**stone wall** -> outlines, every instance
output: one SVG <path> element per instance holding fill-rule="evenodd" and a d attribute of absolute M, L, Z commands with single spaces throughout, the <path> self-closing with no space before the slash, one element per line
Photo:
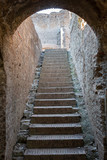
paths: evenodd
<path fill-rule="evenodd" d="M 105 76 L 103 68 L 106 66 L 106 62 L 104 62 L 103 56 L 103 52 L 101 53 L 100 54 L 98 48 L 100 47 L 96 36 L 92 30 L 87 24 L 83 30 L 81 28 L 80 22 L 80 18 L 72 13 L 71 28 L 71 35 L 70 50 L 76 70 L 78 77 L 80 83 L 87 108 L 89 116 L 93 129 L 95 137 L 96 143 L 97 144 L 100 156 L 100 160 L 102 160 L 106 159 L 104 154 L 105 150 L 106 143 L 105 136 L 105 107 L 104 103 L 105 93 L 105 83 L 104 76 Z"/>
<path fill-rule="evenodd" d="M 34 73 L 40 55 L 41 49 L 41 43 L 36 32 L 35 31 L 33 24 L 30 18 L 28 18 L 20 25 L 13 35 L 7 35 L 4 37 L 3 48 L 3 54 L 4 66 L 6 77 L 6 109 L 5 114 L 3 111 L 4 116 L 2 116 L 2 121 L 0 119 L 0 123 L 5 122 L 5 126 L 1 126 L 6 127 L 6 131 L 5 130 L 5 129 L 1 135 L 2 137 L 4 132 L 6 132 L 6 140 L 5 141 L 6 145 L 5 152 L 5 158 L 7 160 L 11 160 L 12 158 L 12 153 L 13 147 L 16 142 L 17 133 L 19 130 L 20 124 L 20 120 L 23 116 L 23 112 L 26 106 L 25 105 L 29 90 L 31 87 L 32 82 L 34 78 Z M 2 141 L 0 141 L 0 149 L 2 145 Z M 5 159 L 1 157 L 0 157 L 0 159 Z M 1 111 L 0 114 L 1 116 Z M 4 147 L 3 150 L 4 152 Z"/>
<path fill-rule="evenodd" d="M 6 144 L 5 145 L 6 133 L 5 135 L 6 131 L 5 132 L 6 125 L 4 120 L 5 120 L 4 116 L 5 118 L 5 106 L 6 104 L 5 99 L 6 99 L 5 92 L 5 88 L 6 78 L 4 69 L 3 60 L 1 53 L 1 50 L 0 53 L 0 160 L 4 159 L 5 146 Z"/>
<path fill-rule="evenodd" d="M 69 26 L 71 17 L 71 12 L 70 12 L 66 10 L 61 10 L 61 11 L 57 13 L 58 12 L 53 12 L 49 14 L 41 14 L 37 13 L 32 16 L 32 19 L 36 30 L 41 40 L 43 48 L 45 49 L 52 48 L 60 48 L 61 46 L 61 28 L 62 28 L 64 32 L 63 39 L 64 39 L 63 46 L 64 47 L 68 49 L 69 49 L 69 39 L 70 37 L 69 32 L 70 34 L 69 30 Z"/>

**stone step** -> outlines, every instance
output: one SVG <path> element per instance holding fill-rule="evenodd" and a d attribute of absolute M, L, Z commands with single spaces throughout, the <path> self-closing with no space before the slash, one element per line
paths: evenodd
<path fill-rule="evenodd" d="M 52 73 L 53 71 L 54 70 L 59 70 L 61 73 L 62 68 L 63 70 L 67 70 L 70 71 L 70 68 L 67 66 L 62 66 L 64 65 L 60 66 L 62 65 L 58 66 L 46 66 L 42 67 L 42 73 L 44 71 L 45 73 L 45 70 L 49 71 L 50 69 Z"/>
<path fill-rule="evenodd" d="M 45 55 L 44 59 L 51 58 L 57 58 L 57 57 L 61 58 L 65 58 L 66 57 L 67 59 L 67 54 L 50 54 L 52 55 L 46 54 L 48 55 Z"/>
<path fill-rule="evenodd" d="M 59 63 L 63 64 L 68 63 L 67 58 L 62 58 L 56 59 L 58 58 L 54 59 L 56 58 L 52 59 L 46 59 L 43 61 L 43 65 L 44 64 L 50 63 L 48 64 L 58 63 L 61 64 Z"/>
<path fill-rule="evenodd" d="M 44 73 L 48 74 L 53 73 L 57 73 L 55 74 L 60 73 L 65 73 L 69 75 L 70 73 L 70 69 L 66 69 L 58 68 L 52 68 L 54 69 L 50 68 L 51 69 L 47 68 L 49 69 L 42 69 L 41 74 Z"/>
<path fill-rule="evenodd" d="M 37 93 L 36 95 L 36 99 L 57 99 L 70 98 L 75 98 L 75 96 L 74 92 L 63 92 L 65 93 L 61 92 L 63 93 Z"/>
<path fill-rule="evenodd" d="M 46 59 L 47 61 L 50 60 L 58 60 L 63 59 L 67 60 L 67 56 L 65 55 L 61 55 L 63 56 L 47 56 L 44 58 L 44 62 Z"/>
<path fill-rule="evenodd" d="M 41 86 L 44 87 L 44 86 L 50 86 L 50 87 L 53 86 L 54 87 L 55 85 L 54 84 L 57 83 L 58 86 L 61 86 L 61 84 L 60 83 L 63 83 L 64 85 L 69 83 L 71 84 L 71 79 L 70 78 L 68 80 L 67 79 L 63 79 L 63 78 L 62 79 L 60 78 L 58 80 L 54 78 L 53 79 L 50 79 L 48 80 L 46 79 L 45 78 L 43 79 L 43 78 L 40 78 L 39 83 L 42 84 Z M 47 84 L 45 85 L 45 83 Z M 61 82 L 59 83 L 59 82 Z M 72 85 L 73 85 L 73 84 Z"/>
<path fill-rule="evenodd" d="M 44 61 L 42 62 L 47 61 L 59 61 L 57 60 L 62 61 L 67 61 L 68 60 L 66 55 L 64 56 L 55 56 L 57 57 L 53 56 L 54 57 L 50 56 L 52 57 L 48 56 L 44 57 Z"/>
<path fill-rule="evenodd" d="M 67 51 L 63 51 L 59 50 L 60 51 L 56 50 L 58 51 L 52 50 L 54 51 L 51 50 L 49 51 L 45 51 L 45 55 L 49 54 L 50 55 L 55 54 L 59 55 L 60 54 L 67 54 Z"/>
<path fill-rule="evenodd" d="M 51 55 L 52 54 L 64 54 L 62 53 L 67 54 L 67 51 L 65 50 L 60 50 L 60 49 L 55 51 L 55 49 L 53 50 L 48 51 L 50 50 L 46 51 L 45 52 L 45 56 L 47 54 Z"/>
<path fill-rule="evenodd" d="M 44 59 L 48 59 L 50 57 L 54 56 L 55 60 L 57 56 L 58 57 L 63 59 L 64 58 L 68 59 L 68 58 L 67 54 L 63 54 L 57 55 L 59 54 L 55 55 L 56 54 L 52 55 L 47 54 L 47 55 L 44 56 Z"/>
<path fill-rule="evenodd" d="M 76 99 L 72 98 L 73 99 L 69 98 L 71 99 L 36 99 L 35 102 L 35 106 L 76 106 L 77 102 L 76 104 Z"/>
<path fill-rule="evenodd" d="M 57 53 L 53 52 L 55 53 L 51 52 L 51 54 L 49 52 L 44 54 L 46 55 L 43 57 L 49 56 L 53 56 L 51 55 L 57 56 L 63 55 L 61 56 L 66 55 L 67 57 L 67 53 L 63 52 L 55 52 Z"/>
<path fill-rule="evenodd" d="M 59 67 L 56 66 L 55 67 L 47 66 L 42 68 L 42 72 L 45 72 L 45 71 L 48 72 L 51 71 L 51 72 L 56 72 L 56 71 L 58 72 L 61 73 L 61 72 L 70 72 L 70 68 L 65 66 L 59 66 Z M 58 70 L 58 71 L 57 70 Z"/>
<path fill-rule="evenodd" d="M 41 82 L 45 83 L 45 82 L 47 83 L 50 82 L 48 83 L 52 82 L 50 83 L 55 82 L 60 82 L 60 81 L 64 83 L 71 82 L 71 78 L 69 77 L 50 77 L 42 78 L 40 77 L 39 83 L 43 83 Z"/>
<path fill-rule="evenodd" d="M 78 135 L 41 135 L 31 136 L 27 138 L 27 146 L 28 150 L 30 148 L 34 149 L 32 148 L 72 148 L 79 147 L 83 147 L 84 143 L 83 140 L 83 136 L 80 134 L 76 134 Z"/>
<path fill-rule="evenodd" d="M 62 87 L 73 86 L 73 83 L 71 82 L 66 83 L 62 82 L 55 82 L 57 83 L 53 82 L 48 82 L 46 83 L 39 83 L 39 86 L 42 87 Z"/>
<path fill-rule="evenodd" d="M 58 75 L 56 74 L 61 74 L 61 73 L 70 75 L 71 73 L 69 69 L 62 69 L 56 68 L 58 69 L 53 69 L 53 71 L 50 67 L 50 69 L 45 69 L 41 70 L 41 76 L 43 72 L 44 73 L 45 73 L 46 78 L 48 75 L 49 74 L 55 74 Z"/>
<path fill-rule="evenodd" d="M 66 73 L 60 73 L 62 72 L 58 73 L 47 73 L 49 74 L 42 72 L 41 71 L 40 78 L 44 78 L 48 77 L 46 78 L 50 77 L 54 78 L 53 77 L 57 78 L 55 77 L 62 77 L 60 78 L 65 77 L 71 77 L 71 75 L 65 72 Z"/>
<path fill-rule="evenodd" d="M 59 135 L 64 134 L 68 134 L 66 135 L 71 134 L 78 134 L 82 133 L 82 131 L 80 123 L 65 123 L 61 124 L 62 123 L 58 124 L 30 124 L 29 131 L 31 136 L 32 135 L 45 135 L 43 134 L 47 135 L 51 134 L 49 135 L 57 135 L 57 134 Z"/>
<path fill-rule="evenodd" d="M 55 62 L 44 62 L 42 66 L 46 66 L 44 65 L 48 66 L 46 65 L 50 66 L 61 65 L 67 65 L 68 66 L 69 65 L 68 62 L 64 61 L 66 62 L 57 62 L 53 61 Z"/>
<path fill-rule="evenodd" d="M 42 67 L 46 67 L 44 66 L 49 67 L 61 67 L 59 66 L 69 67 L 68 63 L 45 63 L 45 65 L 44 63 Z"/>
<path fill-rule="evenodd" d="M 31 116 L 31 123 L 34 124 L 35 122 L 35 124 L 39 123 L 44 124 L 42 123 L 46 124 L 53 123 L 51 124 L 56 123 L 76 123 L 80 122 L 80 115 L 78 113 L 75 113 L 71 114 L 35 114 Z"/>
<path fill-rule="evenodd" d="M 68 92 L 73 92 L 74 90 L 75 89 L 71 86 L 68 86 L 64 87 L 38 87 L 38 91 L 37 89 L 38 93 L 54 93 L 57 92 L 55 93 L 59 92 L 57 93 Z"/>
<path fill-rule="evenodd" d="M 55 71 L 59 72 L 58 71 L 61 73 L 63 69 L 63 73 L 64 72 L 70 72 L 70 68 L 66 66 L 58 66 L 60 67 L 54 66 L 55 67 L 50 66 L 46 66 L 44 67 L 43 67 L 41 71 L 44 72 L 48 72 L 46 73 L 53 72 L 57 72 Z M 64 70 L 65 70 L 66 71 L 64 71 Z"/>
<path fill-rule="evenodd" d="M 67 52 L 50 52 L 52 53 L 48 52 L 46 53 L 45 54 L 45 58 L 48 54 L 49 56 L 53 55 L 57 56 L 62 55 L 67 55 Z"/>
<path fill-rule="evenodd" d="M 58 74 L 61 73 L 70 75 L 71 73 L 69 69 L 66 69 L 62 68 L 64 69 L 60 68 L 53 68 L 55 69 L 47 68 L 49 69 L 45 69 L 41 70 L 41 74 L 44 73 L 46 73 L 46 76 L 48 76 L 48 74 L 56 73 L 56 76 L 58 72 Z"/>
<path fill-rule="evenodd" d="M 45 59 L 48 55 L 50 57 L 55 56 L 55 57 L 59 56 L 63 56 L 61 57 L 66 56 L 67 58 L 67 54 L 65 53 L 54 53 L 48 54 L 49 53 L 45 54 Z"/>
<path fill-rule="evenodd" d="M 62 63 L 64 64 L 67 63 L 69 64 L 67 57 L 62 57 L 64 58 L 45 58 L 47 59 L 44 58 L 43 64 L 46 63 L 59 63 L 57 62 Z"/>
<path fill-rule="evenodd" d="M 50 55 L 53 51 L 55 53 L 56 52 L 63 52 L 67 53 L 67 50 L 63 48 L 58 48 L 54 49 L 47 49 L 46 48 L 45 53 L 48 53 L 49 51 Z"/>
<path fill-rule="evenodd" d="M 51 57 L 52 56 L 56 56 L 54 57 L 59 56 L 67 56 L 67 54 L 63 52 L 59 52 L 61 53 L 53 53 L 49 54 L 51 53 L 47 53 L 46 52 L 45 57 L 50 56 Z"/>
<path fill-rule="evenodd" d="M 37 107 L 38 106 L 34 107 L 34 114 L 67 114 L 74 113 L 78 112 L 78 108 L 77 107 L 67 106 L 41 106 Z"/>
<path fill-rule="evenodd" d="M 45 149 L 44 148 L 34 149 L 27 149 L 24 154 L 24 160 L 57 160 L 55 159 L 59 160 L 57 159 L 62 160 L 86 160 L 87 158 L 86 159 L 86 154 L 84 148 L 82 147 L 77 148 L 79 147 L 75 148 L 51 148 L 53 149 L 49 148 Z"/>
<path fill-rule="evenodd" d="M 70 68 L 68 64 L 62 65 L 64 64 L 50 64 L 52 65 L 47 64 L 45 65 L 43 65 L 42 68 L 43 69 L 47 68 L 48 70 L 50 66 L 51 70 L 52 68 L 55 69 L 59 69 L 57 68 L 64 69 L 69 69 L 70 71 Z"/>
<path fill-rule="evenodd" d="M 86 156 L 84 148 L 80 147 L 82 148 L 57 148 L 49 149 L 51 148 L 43 149 L 45 148 L 41 149 L 27 149 L 24 154 L 24 158 L 26 158 L 23 160 L 73 160 L 71 159 L 76 160 L 86 160 Z"/>
<path fill-rule="evenodd" d="M 63 50 L 55 50 L 57 51 L 53 50 L 48 51 L 50 50 L 46 51 L 45 52 L 45 56 L 47 54 L 51 55 L 52 54 L 59 54 L 57 55 L 62 54 L 67 54 L 67 53 L 66 49 L 65 51 Z"/>

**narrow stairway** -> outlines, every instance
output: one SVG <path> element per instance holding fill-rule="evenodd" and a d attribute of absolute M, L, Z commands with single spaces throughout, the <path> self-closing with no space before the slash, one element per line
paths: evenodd
<path fill-rule="evenodd" d="M 80 116 L 78 112 L 78 107 L 76 106 L 76 102 L 75 95 L 73 91 L 73 87 L 72 80 L 70 75 L 70 71 L 69 64 L 67 58 L 67 51 L 64 49 L 57 49 L 55 50 L 46 50 L 42 67 L 42 71 L 41 71 L 38 90 L 36 96 L 35 102 L 34 113 L 31 118 L 31 124 L 29 129 L 30 135 L 27 140 L 27 150 L 25 151 L 24 158 L 26 160 L 73 160 L 86 160 L 86 156 L 85 152 L 81 126 L 80 121 Z"/>

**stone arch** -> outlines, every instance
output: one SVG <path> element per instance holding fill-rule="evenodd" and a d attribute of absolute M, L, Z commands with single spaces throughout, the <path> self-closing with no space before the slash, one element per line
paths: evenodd
<path fill-rule="evenodd" d="M 75 1 L 75 0 L 72 1 L 68 0 L 66 2 L 63 0 L 55 0 L 52 2 L 49 0 L 45 1 L 37 0 L 28 1 L 30 0 L 25 1 L 25 0 L 18 1 L 20 0 L 14 1 L 11 0 L 11 2 L 5 1 L 6 2 L 1 2 L 1 6 L 0 10 L 2 11 L 1 14 L 1 29 L 3 33 L 7 31 L 11 31 L 11 32 L 15 31 L 18 26 L 28 17 L 34 13 L 41 10 L 51 8 L 60 8 L 68 10 L 75 13 L 76 14 L 83 18 L 89 24 L 96 34 L 99 40 L 99 42 L 101 38 L 105 32 L 106 28 L 107 12 L 107 3 L 104 1 L 99 0 L 96 2 L 95 0 L 91 1 L 82 0 L 81 2 L 78 0 Z M 98 43 L 101 44 L 102 42 L 102 41 Z M 102 44 L 101 47 L 103 46 Z"/>
<path fill-rule="evenodd" d="M 18 26 L 28 17 L 34 13 L 41 10 L 51 8 L 60 8 L 68 10 L 75 13 L 76 14 L 83 18 L 90 26 L 93 29 L 97 36 L 99 41 L 100 47 L 99 46 L 100 51 L 105 50 L 107 51 L 105 44 L 107 41 L 105 40 L 102 43 L 102 39 L 105 39 L 104 37 L 105 37 L 107 24 L 106 25 L 107 17 L 107 2 L 104 0 L 103 1 L 99 0 L 96 2 L 95 0 L 91 1 L 81 0 L 83 1 L 75 0 L 72 1 L 68 0 L 66 2 L 63 0 L 55 0 L 52 2 L 49 0 L 45 1 L 37 0 L 31 0 L 33 1 L 26 0 L 28 1 L 23 0 L 19 1 L 20 0 L 14 1 L 11 0 L 11 2 L 5 1 L 6 2 L 1 2 L 1 6 L 0 10 L 2 11 L 1 14 L 1 27 L 0 25 L 3 34 L 9 31 L 11 32 L 11 33 L 15 31 Z"/>
<path fill-rule="evenodd" d="M 53 2 L 49 0 L 43 0 L 45 1 L 37 0 L 21 0 L 13 1 L 15 0 L 7 1 L 7 0 L 4 2 L 0 2 L 0 12 L 1 10 L 0 17 L 0 48 L 2 55 L 1 57 L 0 55 L 0 68 L 2 71 L 4 76 L 2 78 L 0 90 L 3 88 L 3 93 L 1 96 L 1 103 L 3 114 L 6 106 L 5 101 L 6 76 L 5 75 L 3 59 L 3 52 L 4 52 L 2 47 L 5 45 L 5 40 L 4 35 L 7 34 L 9 35 L 14 33 L 17 28 L 27 17 L 40 10 L 50 8 L 63 8 L 75 13 L 81 17 L 84 18 L 94 31 L 98 39 L 99 43 L 99 50 L 96 59 L 96 70 L 98 70 L 100 65 L 105 64 L 106 64 L 107 52 L 107 46 L 106 48 L 107 42 L 107 2 L 104 0 L 103 1 L 99 0 L 97 2 L 94 0 L 86 1 L 88 0 L 81 0 L 83 1 L 77 0 L 54 0 Z M 102 70 L 103 74 L 105 71 L 105 67 L 102 67 L 100 71 Z M 104 73 L 103 79 L 105 82 L 105 75 Z M 4 146 L 5 144 L 5 136 L 4 138 Z M 102 100 L 102 105 L 104 105 Z M 5 123 L 3 127 L 5 128 Z M 104 140 L 102 137 L 102 141 Z"/>

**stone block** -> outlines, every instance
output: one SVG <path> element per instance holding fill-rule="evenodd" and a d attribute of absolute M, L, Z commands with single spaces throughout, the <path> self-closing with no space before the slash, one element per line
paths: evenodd
<path fill-rule="evenodd" d="M 20 131 L 17 136 L 17 141 L 20 143 L 26 143 L 27 138 L 29 134 L 29 131 L 27 130 L 20 130 Z"/>
<path fill-rule="evenodd" d="M 32 113 L 32 111 L 24 110 L 24 116 L 27 120 L 28 119 L 31 117 Z"/>
<path fill-rule="evenodd" d="M 21 143 L 17 143 L 14 148 L 13 153 L 13 157 L 19 157 L 24 155 L 24 152 L 26 148 L 26 145 Z"/>

